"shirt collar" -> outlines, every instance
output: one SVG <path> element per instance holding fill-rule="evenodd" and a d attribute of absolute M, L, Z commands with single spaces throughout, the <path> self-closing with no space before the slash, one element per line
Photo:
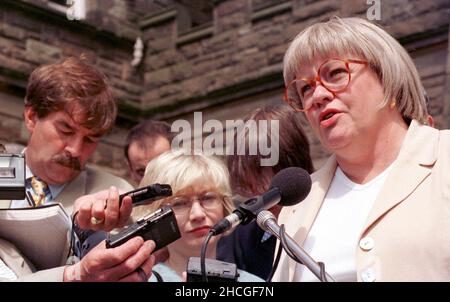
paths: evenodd
<path fill-rule="evenodd" d="M 64 184 L 58 185 L 54 185 L 48 184 L 49 189 L 53 200 L 59 195 L 66 185 L 66 183 Z M 28 166 L 27 164 L 26 166 L 26 179 L 30 178 L 30 177 L 34 176 L 34 175 Z"/>

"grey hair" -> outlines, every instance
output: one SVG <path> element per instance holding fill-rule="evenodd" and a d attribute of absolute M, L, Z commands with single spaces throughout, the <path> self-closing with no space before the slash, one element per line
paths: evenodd
<path fill-rule="evenodd" d="M 405 120 L 415 119 L 426 125 L 428 116 L 423 87 L 418 72 L 411 58 L 404 48 L 394 38 L 381 28 L 370 22 L 360 18 L 345 18 L 333 17 L 329 21 L 315 24 L 305 29 L 297 35 L 290 45 L 284 57 L 284 80 L 286 85 L 292 81 L 300 71 L 302 65 L 306 65 L 318 59 L 326 59 L 332 57 L 340 57 L 344 59 L 361 59 L 367 60 L 371 68 L 377 75 L 384 89 L 385 98 L 381 104 L 382 108 L 395 100 L 397 109 Z M 346 58 L 342 56 L 356 56 L 350 58 Z"/>

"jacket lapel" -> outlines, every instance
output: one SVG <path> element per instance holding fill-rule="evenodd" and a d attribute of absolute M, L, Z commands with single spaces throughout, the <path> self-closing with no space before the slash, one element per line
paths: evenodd
<path fill-rule="evenodd" d="M 333 154 L 321 169 L 312 175 L 312 181 L 311 194 L 302 202 L 292 210 L 289 222 L 286 226 L 287 233 L 291 234 L 296 231 L 293 237 L 293 239 L 302 247 L 308 234 L 319 211 L 332 180 L 337 166 L 336 158 Z M 293 280 L 295 270 L 296 262 L 289 258 L 289 280 Z M 300 223 L 300 228 L 298 227 Z"/>
<path fill-rule="evenodd" d="M 439 134 L 438 130 L 428 127 L 419 125 L 416 121 L 413 120 L 408 131 L 398 157 L 377 198 L 365 224 L 362 235 L 387 212 L 401 202 L 414 191 L 417 187 L 431 172 L 431 170 L 437 158 L 437 149 L 439 141 Z"/>

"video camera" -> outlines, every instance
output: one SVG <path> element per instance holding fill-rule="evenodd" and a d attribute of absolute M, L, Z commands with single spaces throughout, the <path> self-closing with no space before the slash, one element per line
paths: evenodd
<path fill-rule="evenodd" d="M 5 151 L 4 147 L 0 143 L 0 200 L 18 200 L 25 199 L 25 159 L 23 155 L 19 154 L 12 154 L 4 153 Z"/>

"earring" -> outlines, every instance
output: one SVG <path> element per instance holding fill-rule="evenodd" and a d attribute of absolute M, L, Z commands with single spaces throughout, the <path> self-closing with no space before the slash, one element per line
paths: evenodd
<path fill-rule="evenodd" d="M 390 109 L 394 109 L 396 106 L 396 101 L 394 98 L 390 104 Z"/>

